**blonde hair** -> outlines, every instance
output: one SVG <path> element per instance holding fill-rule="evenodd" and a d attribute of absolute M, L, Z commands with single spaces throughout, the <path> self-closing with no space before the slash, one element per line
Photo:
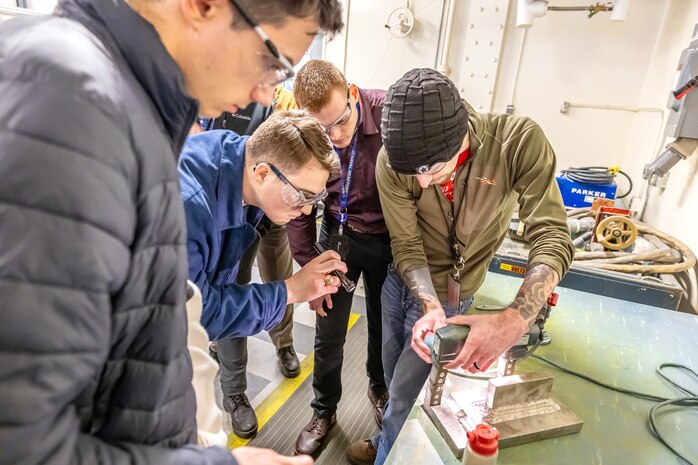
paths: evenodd
<path fill-rule="evenodd" d="M 304 65 L 298 72 L 294 81 L 294 87 L 293 92 L 297 103 L 300 107 L 313 113 L 317 113 L 323 109 L 329 102 L 332 96 L 332 92 L 336 90 L 342 93 L 346 93 L 348 84 L 345 77 L 338 68 L 328 61 L 320 60 L 311 60 Z"/>
<path fill-rule="evenodd" d="M 257 128 L 246 144 L 246 152 L 248 161 L 252 163 L 266 161 L 272 163 L 284 172 L 295 173 L 312 163 L 316 163 L 329 172 L 331 176 L 337 175 L 339 171 L 339 160 L 327 135 L 321 125 L 304 110 L 291 110 L 287 111 L 275 112 Z"/>

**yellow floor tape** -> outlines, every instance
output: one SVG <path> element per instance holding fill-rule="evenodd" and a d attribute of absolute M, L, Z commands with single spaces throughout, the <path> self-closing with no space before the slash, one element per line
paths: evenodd
<path fill-rule="evenodd" d="M 264 426 L 301 385 L 312 373 L 314 368 L 314 361 L 313 352 L 310 352 L 301 363 L 301 373 L 295 378 L 289 379 L 285 378 L 273 392 L 255 409 L 258 420 L 258 430 L 261 430 Z M 246 445 L 253 439 L 241 439 L 232 432 L 228 437 L 227 448 L 232 449 Z M 350 330 L 358 320 L 361 315 L 353 313 L 349 317 L 348 330 Z"/>

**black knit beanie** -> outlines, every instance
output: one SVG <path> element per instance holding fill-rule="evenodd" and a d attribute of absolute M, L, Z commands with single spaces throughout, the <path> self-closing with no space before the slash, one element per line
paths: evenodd
<path fill-rule="evenodd" d="M 468 112 L 453 82 L 446 76 L 432 69 L 424 68 L 416 68 L 408 72 L 389 88 L 383 108 L 381 123 L 382 140 L 388 155 L 390 167 L 398 172 L 406 174 L 418 174 L 426 172 L 433 164 L 450 160 L 458 153 L 468 129 Z"/>

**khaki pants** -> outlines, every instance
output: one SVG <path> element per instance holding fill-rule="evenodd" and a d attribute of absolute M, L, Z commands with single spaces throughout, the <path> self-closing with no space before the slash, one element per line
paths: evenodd
<path fill-rule="evenodd" d="M 257 247 L 250 247 L 243 257 L 239 265 L 237 280 L 238 284 L 246 284 L 250 282 L 253 264 L 256 255 L 262 281 L 267 282 L 288 279 L 293 273 L 293 262 L 285 226 L 272 225 L 270 231 L 262 238 Z M 228 396 L 241 394 L 245 392 L 247 387 L 246 370 L 248 356 L 247 351 L 247 337 L 222 339 L 217 341 L 217 347 L 221 368 L 221 386 L 223 394 Z M 284 316 L 281 322 L 269 332 L 270 337 L 277 350 L 286 347 L 293 345 L 292 329 L 293 325 L 293 313 L 294 305 L 287 305 Z"/>
<path fill-rule="evenodd" d="M 293 273 L 293 261 L 285 226 L 273 225 L 270 231 L 263 238 L 256 255 L 261 277 L 264 282 L 289 279 Z M 290 304 L 286 308 L 284 319 L 268 333 L 277 349 L 293 345 L 293 338 L 292 334 L 294 305 Z"/>

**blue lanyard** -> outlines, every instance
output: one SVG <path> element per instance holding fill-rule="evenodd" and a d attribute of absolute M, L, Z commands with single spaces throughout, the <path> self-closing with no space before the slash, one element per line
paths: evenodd
<path fill-rule="evenodd" d="M 352 139 L 350 153 L 350 157 L 346 172 L 346 177 L 341 181 L 340 204 L 338 217 L 339 223 L 339 234 L 343 234 L 343 227 L 347 222 L 347 207 L 354 163 L 356 154 L 358 138 L 358 127 L 360 123 L 361 113 L 361 109 L 358 101 L 356 105 L 357 111 L 357 126 L 356 131 Z M 336 151 L 339 153 L 335 147 Z"/>

